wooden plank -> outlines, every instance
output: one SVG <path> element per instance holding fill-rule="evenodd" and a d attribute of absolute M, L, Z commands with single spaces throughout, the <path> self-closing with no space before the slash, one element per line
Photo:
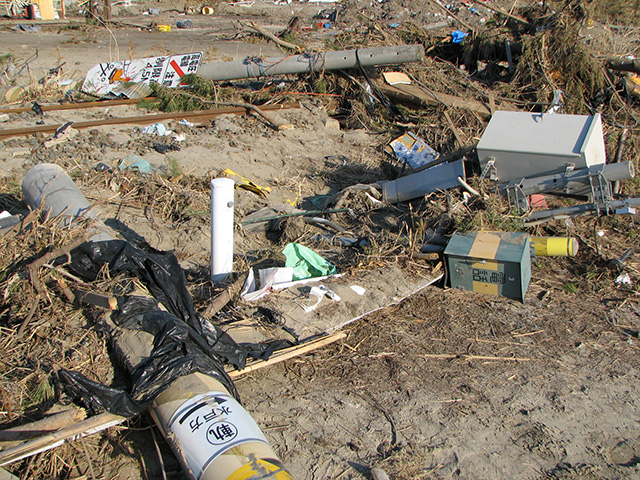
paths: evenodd
<path fill-rule="evenodd" d="M 75 122 L 72 126 L 76 129 L 81 129 L 112 125 L 122 125 L 129 124 L 148 125 L 167 120 L 180 119 L 186 119 L 193 123 L 201 125 L 220 115 L 227 114 L 242 114 L 247 113 L 247 108 L 231 107 L 221 108 L 190 112 L 175 112 L 152 114 L 140 116 L 104 119 L 81 122 Z M 63 125 L 57 124 L 14 129 L 0 130 L 0 140 L 13 137 L 29 135 L 39 133 L 53 133 Z M 301 107 L 298 102 L 281 104 L 260 106 L 261 110 L 270 111 Z"/>
<path fill-rule="evenodd" d="M 448 111 L 444 111 L 443 113 L 446 120 L 455 137 L 456 141 L 456 146 L 461 148 L 464 144 L 462 133 L 460 131 L 454 123 L 447 112 Z"/>
<path fill-rule="evenodd" d="M 55 20 L 55 12 L 53 4 L 53 0 L 35 0 L 38 5 L 42 21 L 43 20 Z"/>
<path fill-rule="evenodd" d="M 85 410 L 75 407 L 61 412 L 56 413 L 37 421 L 0 431 L 0 447 L 5 450 L 11 448 L 31 439 L 39 437 L 45 434 L 51 433 L 76 424 L 85 419 L 86 415 Z"/>
<path fill-rule="evenodd" d="M 0 466 L 6 465 L 13 462 L 26 458 L 51 449 L 70 441 L 93 434 L 124 422 L 128 419 L 123 417 L 109 413 L 103 413 L 81 422 L 75 425 L 44 436 L 15 447 L 0 452 Z"/>
<path fill-rule="evenodd" d="M 489 107 L 483 103 L 475 100 L 461 98 L 456 96 L 438 92 L 436 93 L 430 93 L 419 87 L 414 85 L 397 85 L 393 86 L 387 85 L 380 85 L 379 87 L 382 92 L 389 97 L 401 102 L 411 103 L 426 106 L 439 106 L 443 105 L 449 108 L 461 108 L 475 112 L 487 118 L 491 116 L 491 111 Z M 515 110 L 513 107 L 503 106 L 504 110 Z"/>
<path fill-rule="evenodd" d="M 312 341 L 275 352 L 267 361 L 257 361 L 252 363 L 241 370 L 233 370 L 227 372 L 232 379 L 247 373 L 305 354 L 345 338 L 346 334 L 342 332 L 337 332 L 330 335 L 323 336 Z"/>

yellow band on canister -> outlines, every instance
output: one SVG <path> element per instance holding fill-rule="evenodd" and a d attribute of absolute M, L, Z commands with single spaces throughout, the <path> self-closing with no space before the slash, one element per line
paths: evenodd
<path fill-rule="evenodd" d="M 577 241 L 574 237 L 535 237 L 531 236 L 531 245 L 533 246 L 536 256 L 575 256 L 578 251 L 579 245 Z"/>
<path fill-rule="evenodd" d="M 261 459 L 257 459 L 255 462 L 245 465 L 228 477 L 227 480 L 242 480 L 263 479 L 267 478 L 277 480 L 293 480 L 293 477 L 284 469 L 275 465 L 268 461 Z"/>
<path fill-rule="evenodd" d="M 159 31 L 164 32 L 171 32 L 171 26 L 169 25 L 158 25 L 157 27 Z"/>

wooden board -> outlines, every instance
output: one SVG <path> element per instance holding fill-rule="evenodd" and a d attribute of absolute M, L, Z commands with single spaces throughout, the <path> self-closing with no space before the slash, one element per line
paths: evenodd
<path fill-rule="evenodd" d="M 475 112 L 487 118 L 491 116 L 491 108 L 487 104 L 471 99 L 465 99 L 456 96 L 438 92 L 432 92 L 415 85 L 398 85 L 392 86 L 383 84 L 378 86 L 383 93 L 392 99 L 400 102 L 409 103 L 426 106 L 439 106 L 443 105 L 449 108 L 461 108 Z M 517 110 L 512 105 L 504 104 L 500 104 L 500 110 Z"/>
<path fill-rule="evenodd" d="M 254 303 L 275 310 L 284 320 L 284 328 L 298 340 L 302 342 L 317 335 L 333 333 L 348 324 L 378 310 L 397 303 L 437 281 L 441 276 L 410 277 L 395 265 L 386 265 L 374 270 L 360 271 L 355 275 L 327 279 L 320 282 L 294 286 L 283 290 L 271 292 L 268 296 Z M 338 302 L 325 297 L 315 310 L 307 313 L 301 305 L 309 306 L 315 303 L 316 297 L 307 297 L 310 290 L 313 285 L 323 285 L 332 290 L 341 298 Z M 358 286 L 365 289 L 365 293 L 359 296 L 351 287 Z"/>

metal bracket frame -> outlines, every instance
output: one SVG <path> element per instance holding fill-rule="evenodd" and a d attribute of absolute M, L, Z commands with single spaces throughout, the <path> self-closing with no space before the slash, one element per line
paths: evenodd
<path fill-rule="evenodd" d="M 517 210 L 521 215 L 529 211 L 530 207 L 529 201 L 527 196 L 522 189 L 522 182 L 524 179 L 518 182 L 512 182 L 507 185 L 505 189 L 510 210 Z"/>
<path fill-rule="evenodd" d="M 603 168 L 599 168 L 589 172 L 589 184 L 591 192 L 592 200 L 595 210 L 597 216 L 607 215 L 611 212 L 610 203 L 613 199 L 612 191 L 610 182 L 603 176 Z"/>
<path fill-rule="evenodd" d="M 575 163 L 568 163 L 566 166 L 564 174 L 565 180 L 565 185 L 564 190 L 565 194 L 569 194 L 568 177 L 570 173 L 574 171 L 575 167 Z"/>
<path fill-rule="evenodd" d="M 489 179 L 493 181 L 498 180 L 497 169 L 495 166 L 495 158 L 490 158 L 487 162 L 480 175 L 479 182 L 482 182 L 489 174 Z"/>

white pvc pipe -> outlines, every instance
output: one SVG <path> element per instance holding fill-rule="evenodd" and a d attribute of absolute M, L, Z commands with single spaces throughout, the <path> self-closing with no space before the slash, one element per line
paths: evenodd
<path fill-rule="evenodd" d="M 227 178 L 216 178 L 211 181 L 211 276 L 212 282 L 216 283 L 224 281 L 233 270 L 234 226 L 234 188 L 235 184 L 234 180 Z"/>

